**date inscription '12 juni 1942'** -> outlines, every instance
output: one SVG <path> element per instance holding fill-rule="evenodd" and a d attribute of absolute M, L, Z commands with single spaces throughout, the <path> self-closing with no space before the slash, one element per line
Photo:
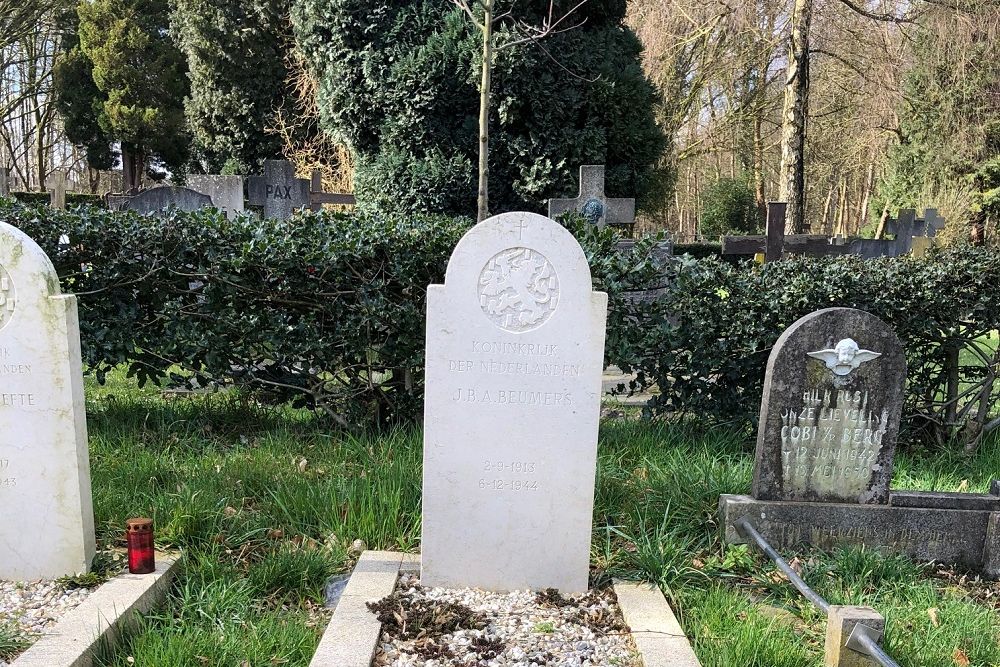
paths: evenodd
<path fill-rule="evenodd" d="M 568 593 L 587 591 L 607 296 L 593 292 L 589 267 L 580 245 L 566 229 L 550 219 L 530 213 L 510 213 L 491 218 L 473 228 L 457 245 L 449 263 L 444 285 L 431 285 L 428 292 L 422 557 L 422 584 L 503 590 L 556 588 Z"/>
<path fill-rule="evenodd" d="M 758 436 L 753 496 L 762 500 L 793 500 L 856 503 L 886 503 L 902 404 L 906 369 L 904 352 L 894 332 L 878 318 L 857 309 L 835 308 L 814 312 L 792 325 L 776 343 L 768 362 Z"/>

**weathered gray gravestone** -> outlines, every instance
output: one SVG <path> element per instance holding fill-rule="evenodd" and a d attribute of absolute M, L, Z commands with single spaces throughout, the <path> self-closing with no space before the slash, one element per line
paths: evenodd
<path fill-rule="evenodd" d="M 770 500 L 799 500 L 852 503 L 887 503 L 907 367 L 904 352 L 893 330 L 878 318 L 860 310 L 833 308 L 814 312 L 792 325 L 778 340 L 768 360 L 759 426 L 753 494 L 756 498 Z"/>
<path fill-rule="evenodd" d="M 310 207 L 310 180 L 297 178 L 294 174 L 294 166 L 291 162 L 282 160 L 267 160 L 264 164 L 264 176 L 252 176 L 247 179 L 248 203 L 254 206 L 262 207 L 264 217 L 283 219 L 289 219 L 295 211 Z"/>
<path fill-rule="evenodd" d="M 837 308 L 819 311 L 799 320 L 783 334 L 772 351 L 768 364 L 759 428 L 752 496 L 721 495 L 719 506 L 727 542 L 746 542 L 735 524 L 745 518 L 776 549 L 810 546 L 828 549 L 856 545 L 902 553 L 921 561 L 936 561 L 975 571 L 989 578 L 1000 578 L 1000 498 L 996 495 L 889 490 L 905 377 L 905 360 L 899 342 L 889 327 L 872 315 L 857 310 Z"/>
<path fill-rule="evenodd" d="M 50 207 L 57 209 L 66 209 L 66 195 L 67 183 L 65 171 L 59 170 L 54 170 L 50 175 L 48 181 L 48 188 L 50 195 Z"/>
<path fill-rule="evenodd" d="M 568 211 L 578 211 L 594 226 L 601 228 L 607 225 L 632 225 L 635 220 L 635 198 L 608 198 L 605 194 L 605 165 L 586 165 L 580 167 L 580 195 L 572 199 L 550 199 L 548 203 L 548 216 L 553 219 L 559 215 Z"/>
<path fill-rule="evenodd" d="M 228 218 L 232 219 L 245 210 L 244 203 L 244 178 L 239 175 L 192 175 L 187 177 L 187 185 L 193 190 L 209 197 L 213 206 L 225 212 Z"/>
<path fill-rule="evenodd" d="M 0 580 L 30 580 L 61 577 L 87 571 L 95 551 L 95 543 L 79 329 L 75 296 L 60 294 L 59 280 L 49 259 L 33 241 L 14 227 L 0 222 L 0 509 Z"/>
<path fill-rule="evenodd" d="M 607 302 L 606 294 L 593 292 L 589 266 L 579 243 L 558 223 L 533 213 L 506 213 L 479 223 L 461 239 L 451 256 L 444 285 L 431 285 L 428 291 L 421 582 L 428 586 L 473 587 L 500 591 L 554 588 L 570 593 L 587 591 Z"/>
<path fill-rule="evenodd" d="M 128 210 L 135 211 L 144 215 L 157 215 L 167 210 L 192 211 L 213 206 L 213 202 L 211 198 L 190 188 L 165 186 L 148 189 L 128 199 L 122 205 L 122 210 Z"/>
<path fill-rule="evenodd" d="M 0 196 L 5 196 L 9 195 L 9 180 L 8 171 L 6 167 L 0 166 Z"/>

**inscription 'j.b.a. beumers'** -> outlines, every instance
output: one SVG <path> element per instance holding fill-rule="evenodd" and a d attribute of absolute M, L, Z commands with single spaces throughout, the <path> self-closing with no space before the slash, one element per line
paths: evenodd
<path fill-rule="evenodd" d="M 792 325 L 779 339 L 769 358 L 761 411 L 753 496 L 763 500 L 804 500 L 857 503 L 887 503 L 905 379 L 905 356 L 895 333 L 879 319 L 860 310 L 837 308 L 814 312 Z"/>
<path fill-rule="evenodd" d="M 435 586 L 476 587 L 497 590 L 556 588 L 569 593 L 587 590 L 607 298 L 593 291 L 587 258 L 571 233 L 552 220 L 529 213 L 509 213 L 481 222 L 460 241 L 449 262 L 445 284 L 429 286 L 428 301 L 425 405 L 422 582 Z"/>

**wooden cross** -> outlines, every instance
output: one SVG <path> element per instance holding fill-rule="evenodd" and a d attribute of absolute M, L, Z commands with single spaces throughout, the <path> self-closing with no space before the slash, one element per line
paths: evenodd
<path fill-rule="evenodd" d="M 549 199 L 548 204 L 548 216 L 553 219 L 561 213 L 574 210 L 580 212 L 594 227 L 601 228 L 607 225 L 618 226 L 632 226 L 635 221 L 635 198 L 608 198 L 605 193 L 605 165 L 586 165 L 580 167 L 580 194 L 574 199 Z"/>

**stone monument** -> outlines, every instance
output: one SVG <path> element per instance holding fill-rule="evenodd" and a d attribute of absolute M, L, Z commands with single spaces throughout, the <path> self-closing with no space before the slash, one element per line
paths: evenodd
<path fill-rule="evenodd" d="M 192 190 L 207 196 L 211 199 L 212 205 L 225 212 L 228 218 L 232 219 L 244 211 L 244 180 L 242 176 L 236 175 L 192 175 L 187 177 L 187 184 Z"/>
<path fill-rule="evenodd" d="M 891 327 L 869 313 L 847 308 L 830 308 L 806 315 L 781 335 L 771 353 L 767 367 L 758 435 L 752 496 L 721 495 L 720 512 L 727 542 L 740 543 L 747 539 L 737 524 L 744 518 L 776 549 L 808 546 L 829 549 L 853 545 L 905 554 L 918 560 L 945 563 L 995 578 L 1000 577 L 1000 487 L 988 494 L 889 490 L 901 412 L 906 370 L 904 352 Z"/>
<path fill-rule="evenodd" d="M 262 208 L 264 218 L 289 219 L 295 211 L 310 207 L 311 203 L 309 179 L 295 178 L 294 166 L 291 162 L 283 160 L 265 160 L 264 165 L 264 175 L 247 177 L 248 203 Z"/>
<path fill-rule="evenodd" d="M 893 330 L 881 320 L 863 311 L 844 308 L 832 308 L 812 313 L 796 322 L 779 338 L 768 360 L 759 425 L 753 495 L 762 500 L 801 500 L 855 503 L 886 503 L 902 407 L 906 368 L 905 354 Z"/>
<path fill-rule="evenodd" d="M 213 206 L 213 202 L 211 198 L 192 189 L 184 187 L 161 186 L 145 190 L 134 196 L 130 197 L 121 204 L 121 210 L 128 210 L 135 211 L 143 215 L 158 215 L 168 210 L 191 211 Z"/>
<path fill-rule="evenodd" d="M 0 166 L 0 197 L 9 195 L 10 190 L 9 185 L 9 178 L 8 171 L 6 167 Z"/>
<path fill-rule="evenodd" d="M 422 583 L 429 586 L 474 587 L 500 591 L 553 588 L 572 594 L 587 591 L 607 303 L 607 294 L 593 292 L 589 266 L 580 245 L 566 229 L 548 218 L 533 213 L 506 213 L 479 223 L 460 240 L 450 259 L 444 285 L 430 285 L 428 292 L 423 498 Z"/>
<path fill-rule="evenodd" d="M 576 210 L 591 224 L 601 229 L 607 225 L 632 225 L 635 220 L 635 199 L 627 198 L 608 198 L 605 194 L 605 165 L 585 165 L 580 167 L 580 194 L 574 199 L 550 199 L 548 203 L 548 216 L 553 219 L 564 212 Z"/>
<path fill-rule="evenodd" d="M 0 223 L 0 457 L 0 580 L 29 580 L 60 577 L 88 571 L 95 549 L 95 542 L 79 329 L 75 296 L 60 294 L 58 277 L 48 257 L 29 237 L 10 225 Z"/>
<path fill-rule="evenodd" d="M 57 209 L 66 209 L 66 199 L 67 181 L 65 172 L 57 169 L 51 173 L 48 180 L 49 186 L 48 188 L 50 196 L 50 207 Z"/>

